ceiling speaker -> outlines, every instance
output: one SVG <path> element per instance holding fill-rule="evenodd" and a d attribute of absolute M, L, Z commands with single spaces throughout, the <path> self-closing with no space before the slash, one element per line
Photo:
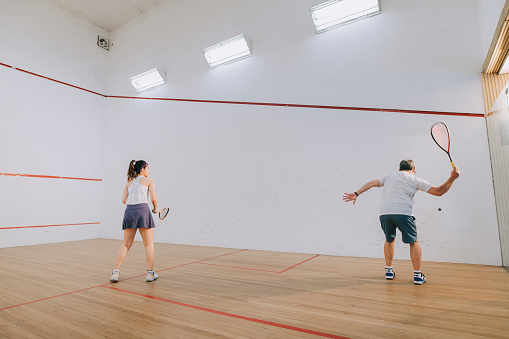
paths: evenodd
<path fill-rule="evenodd" d="M 110 45 L 110 41 L 104 37 L 98 36 L 97 44 L 98 46 L 107 50 L 109 50 Z"/>

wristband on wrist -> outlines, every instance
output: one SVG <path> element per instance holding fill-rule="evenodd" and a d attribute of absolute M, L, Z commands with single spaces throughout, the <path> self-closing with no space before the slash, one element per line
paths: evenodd
<path fill-rule="evenodd" d="M 360 195 L 356 192 L 353 193 L 358 197 Z"/>

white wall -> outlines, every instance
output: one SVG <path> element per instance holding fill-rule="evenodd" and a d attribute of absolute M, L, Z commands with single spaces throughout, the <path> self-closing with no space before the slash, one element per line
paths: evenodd
<path fill-rule="evenodd" d="M 106 84 L 108 52 L 96 45 L 97 35 L 108 37 L 108 33 L 100 28 L 64 11 L 58 7 L 44 1 L 36 0 L 0 0 L 0 37 L 2 44 L 0 51 L 1 62 L 67 83 L 104 94 Z"/>
<path fill-rule="evenodd" d="M 105 179 L 103 183 L 0 177 L 6 193 L 0 202 L 7 210 L 3 226 L 66 223 L 95 221 L 101 208 L 101 227 L 75 228 L 24 229 L 2 241 L 1 246 L 60 241 L 101 236 L 120 239 L 123 205 L 119 201 L 129 160 L 144 159 L 150 163 L 152 176 L 157 181 L 160 204 L 172 208 L 171 217 L 158 224 L 155 241 L 163 242 L 356 256 L 381 257 L 383 240 L 377 217 L 379 189 L 363 196 L 355 207 L 341 202 L 342 192 L 354 190 L 365 182 L 396 169 L 401 158 L 414 158 L 418 167 L 418 175 L 438 186 L 451 172 L 446 157 L 429 139 L 429 126 L 439 120 L 447 122 L 453 135 L 453 156 L 463 175 L 447 195 L 439 198 L 418 194 L 415 208 L 425 260 L 461 262 L 501 265 L 485 124 L 482 118 L 279 107 L 104 98 L 3 67 L 0 76 L 5 105 L 0 108 L 5 119 L 0 131 L 3 152 L 8 160 L 4 172 L 19 172 Z M 483 60 L 479 15 L 480 4 L 477 0 L 433 1 L 382 0 L 382 15 L 315 36 L 308 8 L 317 1 L 237 1 L 229 0 L 168 2 L 150 11 L 109 35 L 114 43 L 109 54 L 95 46 L 96 35 L 106 33 L 46 3 L 33 0 L 10 1 L 0 0 L 0 35 L 7 48 L 0 50 L 0 61 L 92 90 L 112 95 L 135 95 L 126 78 L 156 66 L 168 72 L 169 85 L 141 96 L 238 101 L 248 101 L 481 113 L 483 106 L 479 68 Z M 253 41 L 253 57 L 231 65 L 210 70 L 199 50 L 242 32 Z M 405 246 L 398 242 L 397 258 L 409 258 Z M 23 203 L 42 213 L 23 213 Z M 27 197 L 22 204 L 11 196 Z"/>
<path fill-rule="evenodd" d="M 435 198 L 422 193 L 417 196 L 415 210 L 425 260 L 493 264 L 501 264 L 485 124 L 483 118 L 281 107 L 122 99 L 109 99 L 106 112 L 103 236 L 110 238 L 121 238 L 122 205 L 120 199 L 128 163 L 134 158 L 149 161 L 152 176 L 157 183 L 159 203 L 172 209 L 170 217 L 157 225 L 155 240 L 161 242 L 354 256 L 383 257 L 383 236 L 377 214 L 380 189 L 364 195 L 355 207 L 341 201 L 342 193 L 353 191 L 367 181 L 396 170 L 400 159 L 413 158 L 417 163 L 418 175 L 439 186 L 451 173 L 448 158 L 433 144 L 428 130 L 435 121 L 446 121 L 453 135 L 453 157 L 462 171 L 462 177 L 445 197 Z M 479 68 L 483 61 L 477 1 L 382 1 L 382 15 L 315 36 L 308 10 L 316 1 L 195 1 L 164 4 L 111 34 L 114 45 L 109 60 L 108 93 L 114 95 L 135 95 L 126 78 L 154 67 L 168 71 L 168 85 L 138 96 L 151 97 L 289 103 L 482 113 L 483 102 Z M 253 56 L 237 63 L 210 70 L 200 52 L 202 48 L 243 32 L 253 43 Z M 408 259 L 408 249 L 398 241 L 396 257 Z"/>
<path fill-rule="evenodd" d="M 504 0 L 482 0 L 478 2 L 479 4 L 479 25 L 481 34 L 482 52 L 483 57 L 486 58 L 488 52 L 494 36 L 504 5 L 506 1 Z M 482 64 L 480 69 L 482 72 Z"/>
<path fill-rule="evenodd" d="M 111 34 L 113 45 L 109 60 L 108 92 L 113 95 L 136 95 L 135 91 L 126 79 L 154 67 L 166 70 L 169 84 L 164 88 L 144 95 L 161 97 L 333 105 L 483 113 L 483 107 L 480 68 L 484 59 L 481 50 L 477 0 L 424 1 L 410 0 L 381 0 L 382 14 L 316 36 L 308 8 L 320 2 L 316 0 L 261 0 L 257 1 L 239 0 L 187 0 L 166 3 L 135 19 Z M 228 66 L 210 70 L 201 49 L 242 33 L 253 42 L 253 57 Z"/>
<path fill-rule="evenodd" d="M 102 175 L 103 118 L 105 98 L 13 69 L 1 66 L 0 71 L 1 114 L 0 133 L 1 157 L 1 173 L 25 174 L 100 179 Z M 105 75 L 107 54 L 95 45 L 97 34 L 105 34 L 101 30 L 43 1 L 30 0 L 2 1 L 0 3 L 0 62 L 77 86 L 96 91 L 104 91 L 106 83 Z M 102 183 L 97 181 L 0 176 L 2 216 L 0 220 L 0 228 L 71 224 L 100 222 Z M 99 224 L 34 228 L 0 229 L 0 247 L 4 247 L 96 238 L 101 234 Z"/>
<path fill-rule="evenodd" d="M 342 192 L 351 192 L 366 182 L 397 169 L 400 159 L 411 157 L 417 162 L 417 174 L 438 186 L 446 180 L 451 170 L 447 156 L 435 146 L 429 135 L 431 124 L 442 119 L 449 125 L 453 138 L 453 157 L 462 170 L 462 176 L 446 196 L 439 198 L 417 193 L 415 213 L 425 260 L 500 264 L 500 254 L 484 122 L 483 118 L 453 117 L 310 109 L 141 101 L 109 100 L 106 124 L 108 131 L 105 138 L 106 165 L 103 225 L 103 235 L 108 238 L 120 238 L 123 207 L 120 198 L 128 163 L 133 159 L 146 159 L 151 167 L 151 174 L 158 186 L 158 196 L 161 207 L 169 206 L 172 212 L 165 221 L 156 220 L 155 241 L 162 242 L 351 256 L 381 257 L 384 238 L 378 222 L 378 205 L 381 189 L 362 195 L 356 207 L 341 201 Z M 398 240 L 397 257 L 408 259 L 408 250 Z M 129 141 L 125 134 L 135 129 L 137 142 Z"/>

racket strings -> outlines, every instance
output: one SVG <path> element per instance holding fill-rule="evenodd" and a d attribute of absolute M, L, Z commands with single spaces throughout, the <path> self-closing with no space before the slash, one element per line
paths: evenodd
<path fill-rule="evenodd" d="M 164 208 L 164 209 L 160 211 L 159 216 L 160 219 L 162 220 L 167 216 L 169 212 L 169 208 Z"/>
<path fill-rule="evenodd" d="M 443 123 L 437 123 L 432 126 L 431 130 L 431 134 L 433 139 L 438 146 L 444 151 L 449 154 L 450 150 L 450 139 L 448 130 L 447 126 Z"/>
<path fill-rule="evenodd" d="M 450 140 L 449 131 L 447 127 L 443 122 L 439 122 L 434 124 L 431 128 L 431 134 L 432 138 L 440 149 L 442 149 L 448 156 L 454 169 L 455 166 L 450 154 Z"/>

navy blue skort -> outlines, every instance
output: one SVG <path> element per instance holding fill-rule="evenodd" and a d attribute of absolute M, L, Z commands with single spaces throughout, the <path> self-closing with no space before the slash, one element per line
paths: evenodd
<path fill-rule="evenodd" d="M 122 226 L 123 230 L 127 229 L 148 228 L 154 228 L 155 224 L 150 211 L 148 203 L 141 203 L 143 204 L 127 205 L 124 215 Z"/>

